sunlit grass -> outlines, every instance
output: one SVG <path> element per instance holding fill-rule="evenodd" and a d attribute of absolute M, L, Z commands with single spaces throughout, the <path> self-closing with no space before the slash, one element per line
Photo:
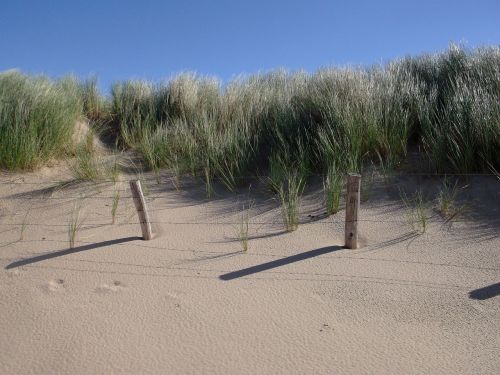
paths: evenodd
<path fill-rule="evenodd" d="M 115 82 L 109 100 L 99 94 L 96 80 L 92 78 L 81 82 L 71 79 L 55 81 L 10 72 L 0 75 L 0 166 L 9 169 L 32 168 L 54 157 L 63 155 L 71 142 L 72 125 L 80 114 L 106 128 L 105 134 L 115 136 L 118 146 L 137 151 L 144 159 L 145 165 L 156 172 L 163 168 L 173 168 L 178 182 L 185 173 L 201 177 L 207 186 L 207 195 L 212 195 L 214 182 L 219 182 L 231 191 L 236 191 L 247 175 L 257 175 L 269 170 L 277 148 L 286 153 L 294 153 L 299 143 L 310 172 L 325 175 L 332 167 L 339 173 L 360 172 L 364 164 L 375 162 L 388 171 L 397 169 L 406 158 L 410 146 L 418 146 L 426 155 L 426 169 L 430 172 L 444 173 L 449 171 L 465 173 L 500 169 L 500 58 L 500 50 L 497 46 L 472 50 L 452 45 L 446 51 L 432 55 L 410 57 L 367 68 L 326 68 L 313 73 L 276 71 L 239 78 L 225 84 L 214 78 L 185 73 L 159 84 L 142 81 Z"/>
<path fill-rule="evenodd" d="M 30 77 L 15 71 L 0 73 L 0 168 L 13 170 L 20 169 L 32 169 L 53 159 L 65 155 L 71 151 L 74 125 L 82 110 L 76 87 L 72 79 L 66 79 L 54 82 L 44 77 Z"/>

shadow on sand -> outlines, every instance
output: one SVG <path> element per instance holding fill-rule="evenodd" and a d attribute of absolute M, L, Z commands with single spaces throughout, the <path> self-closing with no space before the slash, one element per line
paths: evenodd
<path fill-rule="evenodd" d="M 55 252 L 53 252 L 30 258 L 24 259 L 8 264 L 4 269 L 11 269 L 35 263 L 54 258 L 71 254 L 80 252 L 104 247 L 142 239 L 141 237 L 134 236 L 132 237 L 128 237 L 89 244 L 76 247 Z"/>
<path fill-rule="evenodd" d="M 470 292 L 469 293 L 469 298 L 477 300 L 484 300 L 495 297 L 499 295 L 500 295 L 500 283 L 496 283 L 485 287 L 474 290 Z"/>
<path fill-rule="evenodd" d="M 219 279 L 227 281 L 239 278 L 264 271 L 307 259 L 326 254 L 342 249 L 344 248 L 340 246 L 328 246 L 287 257 L 239 270 L 224 274 L 219 276 Z"/>

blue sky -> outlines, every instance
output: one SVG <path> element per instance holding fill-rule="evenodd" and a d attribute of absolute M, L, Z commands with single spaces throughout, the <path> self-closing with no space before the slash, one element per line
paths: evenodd
<path fill-rule="evenodd" d="M 296 1 L 227 0 L 183 1 L 124 0 L 78 1 L 64 0 L 50 1 L 2 0 L 0 7 L 0 71 L 13 68 L 32 73 L 43 73 L 55 77 L 70 73 L 83 77 L 97 73 L 103 88 L 107 90 L 113 81 L 132 78 L 143 78 L 157 81 L 182 71 L 195 71 L 201 74 L 215 75 L 226 80 L 241 73 L 246 74 L 278 68 L 314 70 L 323 66 L 349 64 L 353 65 L 383 62 L 395 57 L 442 50 L 452 42 L 461 42 L 470 47 L 500 44 L 500 0 L 433 0 L 397 1 L 393 0 L 363 1 L 328 1 L 318 0 Z"/>

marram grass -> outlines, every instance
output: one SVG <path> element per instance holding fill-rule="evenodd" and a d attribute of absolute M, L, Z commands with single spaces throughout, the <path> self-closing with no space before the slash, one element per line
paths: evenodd
<path fill-rule="evenodd" d="M 12 170 L 21 169 L 32 169 L 54 158 L 62 156 L 71 150 L 74 125 L 82 110 L 81 103 L 74 82 L 70 79 L 65 79 L 55 82 L 43 77 L 30 77 L 15 71 L 0 73 L 0 168 Z"/>
<path fill-rule="evenodd" d="M 500 50 L 496 47 L 473 50 L 453 46 L 440 54 L 406 58 L 370 68 L 325 68 L 313 74 L 278 71 L 237 79 L 224 86 L 214 79 L 185 74 L 157 86 L 144 82 L 126 82 L 118 85 L 128 90 L 125 97 L 120 90 L 113 93 L 116 121 L 124 143 L 141 151 L 151 168 L 171 167 L 178 173 L 201 174 L 210 185 L 216 178 L 233 191 L 241 177 L 250 174 L 269 173 L 271 160 L 278 154 L 285 160 L 292 160 L 297 144 L 301 144 L 312 173 L 326 174 L 333 168 L 340 174 L 350 171 L 359 171 L 366 162 L 381 162 L 395 169 L 404 160 L 411 145 L 418 146 L 426 154 L 428 172 L 473 172 L 499 168 L 500 161 Z"/>
<path fill-rule="evenodd" d="M 228 190 L 235 190 L 248 176 L 272 173 L 271 162 L 277 158 L 307 166 L 308 174 L 319 173 L 326 176 L 334 169 L 339 176 L 348 171 L 360 171 L 365 164 L 373 162 L 396 168 L 404 161 L 410 148 L 420 149 L 425 157 L 424 169 L 429 172 L 454 173 L 488 172 L 500 168 L 500 48 L 492 47 L 471 50 L 454 45 L 439 54 L 410 57 L 367 68 L 326 68 L 313 73 L 276 71 L 236 79 L 224 85 L 218 79 L 186 73 L 162 83 L 131 81 L 114 83 L 109 99 L 99 95 L 95 79 L 80 82 L 70 79 L 55 81 L 9 72 L 0 74 L 0 167 L 10 169 L 32 168 L 62 154 L 70 147 L 72 127 L 77 117 L 82 115 L 106 128 L 104 133 L 113 135 L 120 147 L 135 150 L 143 156 L 146 166 L 152 169 L 172 168 L 179 181 L 183 174 L 198 176 L 207 183 L 207 194 L 213 194 L 213 182 L 221 182 Z"/>

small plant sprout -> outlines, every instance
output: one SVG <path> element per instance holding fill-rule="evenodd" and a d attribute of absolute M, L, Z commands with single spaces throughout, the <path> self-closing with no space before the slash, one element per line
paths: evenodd
<path fill-rule="evenodd" d="M 83 223 L 83 220 L 81 216 L 81 206 L 82 208 L 81 202 L 76 202 L 71 213 L 68 224 L 68 233 L 69 247 L 74 248 L 78 233 Z"/>
<path fill-rule="evenodd" d="M 109 169 L 109 175 L 112 182 L 116 185 L 119 180 L 120 174 L 120 167 L 116 157 L 115 155 L 115 160 L 114 158 L 113 164 Z"/>
<path fill-rule="evenodd" d="M 97 160 L 93 152 L 90 152 L 83 147 L 79 146 L 76 151 L 75 159 L 70 167 L 75 180 L 82 181 L 96 181 L 100 178 L 100 173 Z"/>
<path fill-rule="evenodd" d="M 286 179 L 279 188 L 278 192 L 278 196 L 281 206 L 282 216 L 285 230 L 289 232 L 294 231 L 298 228 L 299 222 L 299 213 L 300 201 L 305 182 L 303 177 L 296 172 L 289 172 Z"/>
<path fill-rule="evenodd" d="M 113 198 L 111 212 L 112 220 L 112 224 L 115 224 L 116 214 L 119 203 L 120 197 L 120 191 L 118 190 L 117 189 L 114 193 Z"/>
<path fill-rule="evenodd" d="M 252 202 L 247 206 L 243 205 L 243 209 L 241 213 L 239 228 L 238 237 L 239 240 L 243 251 L 246 252 L 248 251 L 249 234 L 249 224 L 250 210 L 252 206 Z"/>
<path fill-rule="evenodd" d="M 437 198 L 438 204 L 438 210 L 444 217 L 448 217 L 452 212 L 454 210 L 455 202 L 458 192 L 458 180 L 452 185 L 447 178 L 445 178 L 442 186 L 439 192 L 438 199 Z"/>
<path fill-rule="evenodd" d="M 447 218 L 445 222 L 445 224 L 449 224 L 451 226 L 454 221 L 458 218 L 462 216 L 466 211 L 468 207 L 469 206 L 465 204 L 459 207 L 455 208 L 454 208 L 453 212 L 450 213 Z"/>
<path fill-rule="evenodd" d="M 446 219 L 446 223 L 451 223 L 465 212 L 467 208 L 466 204 L 459 206 L 456 203 L 456 199 L 458 196 L 459 191 L 458 184 L 457 180 L 453 185 L 445 178 L 442 186 L 439 192 L 437 200 L 437 209 L 442 216 Z M 461 188 L 467 187 L 467 185 Z"/>
<path fill-rule="evenodd" d="M 338 212 L 340 207 L 340 201 L 342 190 L 343 185 L 343 181 L 341 175 L 333 168 L 329 168 L 323 182 L 324 193 L 325 197 L 326 211 L 329 216 Z"/>
<path fill-rule="evenodd" d="M 24 239 L 24 233 L 27 226 L 27 219 L 30 212 L 30 207 L 26 212 L 23 218 L 23 220 L 21 224 L 19 241 L 23 241 Z"/>
<path fill-rule="evenodd" d="M 275 153 L 270 160 L 268 183 L 269 183 L 272 192 L 276 194 L 280 203 L 283 222 L 285 230 L 289 232 L 294 231 L 298 228 L 299 222 L 299 216 L 300 200 L 306 184 L 307 168 L 307 161 L 301 146 L 297 146 L 298 152 L 295 156 L 283 147 L 279 153 Z"/>
<path fill-rule="evenodd" d="M 426 232 L 428 223 L 427 208 L 427 204 L 424 198 L 422 191 L 418 190 L 414 195 L 410 197 L 400 188 L 400 196 L 406 210 L 408 224 L 412 230 L 418 232 L 422 234 Z"/>

